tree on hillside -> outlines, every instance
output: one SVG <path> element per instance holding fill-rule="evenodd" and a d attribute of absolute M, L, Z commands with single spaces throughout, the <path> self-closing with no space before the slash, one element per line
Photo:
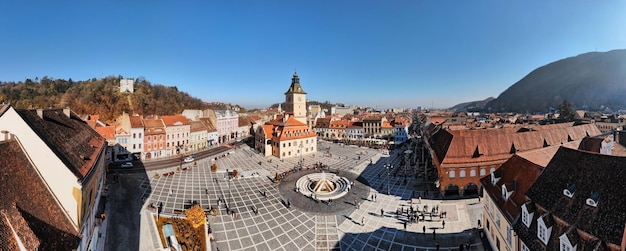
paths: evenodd
<path fill-rule="evenodd" d="M 567 121 L 572 121 L 574 117 L 575 112 L 567 99 L 563 99 L 565 100 L 559 105 L 559 110 L 560 116 L 558 117 L 562 118 Z"/>

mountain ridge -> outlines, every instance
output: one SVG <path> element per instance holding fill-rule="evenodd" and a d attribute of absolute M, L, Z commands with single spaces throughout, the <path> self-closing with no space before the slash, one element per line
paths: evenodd
<path fill-rule="evenodd" d="M 576 108 L 602 109 L 604 107 L 619 109 L 626 107 L 626 100 L 623 96 L 626 92 L 626 48 L 604 52 L 590 52 L 566 58 L 549 63 L 534 70 L 500 94 L 497 98 L 487 103 L 486 108 L 495 111 L 521 112 L 546 111 L 551 107 L 556 107 L 566 99 Z"/>

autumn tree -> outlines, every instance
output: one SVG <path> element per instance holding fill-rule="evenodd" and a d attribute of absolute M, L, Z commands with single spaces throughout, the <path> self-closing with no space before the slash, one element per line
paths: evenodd
<path fill-rule="evenodd" d="M 188 220 L 194 228 L 197 228 L 204 225 L 206 221 L 206 217 L 205 213 L 203 209 L 200 205 L 195 205 L 185 211 L 185 216 L 187 221 Z"/>

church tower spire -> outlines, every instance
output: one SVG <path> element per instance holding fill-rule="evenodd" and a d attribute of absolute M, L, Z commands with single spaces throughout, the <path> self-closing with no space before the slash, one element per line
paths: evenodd
<path fill-rule="evenodd" d="M 285 108 L 285 112 L 290 114 L 296 119 L 305 124 L 307 124 L 306 103 L 306 94 L 300 84 L 300 80 L 298 74 L 294 71 L 291 84 L 288 90 L 285 94 L 286 102 Z"/>
<path fill-rule="evenodd" d="M 298 74 L 294 71 L 293 77 L 292 78 L 292 82 L 288 90 L 285 94 L 293 93 L 297 93 L 306 94 L 306 92 L 304 92 L 301 86 L 299 81 L 300 81 Z"/>

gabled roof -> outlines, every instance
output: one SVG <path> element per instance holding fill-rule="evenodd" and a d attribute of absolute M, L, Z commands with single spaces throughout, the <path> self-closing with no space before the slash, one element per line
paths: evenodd
<path fill-rule="evenodd" d="M 480 179 L 481 184 L 485 191 L 502 211 L 507 220 L 511 223 L 518 217 L 521 211 L 521 205 L 526 201 L 525 192 L 534 182 L 541 173 L 543 167 L 533 163 L 517 155 L 514 155 L 498 169 L 502 175 L 499 181 L 493 186 L 491 182 L 491 176 L 488 175 Z M 514 184 L 514 191 L 506 201 L 502 196 L 501 191 L 501 187 L 503 184 L 508 185 L 506 190 L 510 191 L 513 190 L 510 185 Z"/>
<path fill-rule="evenodd" d="M 188 119 L 185 116 L 181 115 L 172 115 L 168 116 L 163 116 L 161 117 L 166 127 L 176 126 L 189 125 L 190 123 Z"/>
<path fill-rule="evenodd" d="M 77 248 L 80 240 L 80 236 L 69 217 L 65 216 L 63 209 L 55 199 L 35 168 L 31 165 L 29 160 L 16 140 L 0 141 L 0 192 L 0 241 L 0 250 L 17 250 L 9 247 L 15 247 L 16 241 L 11 230 L 12 227 L 27 250 L 71 250 Z"/>
<path fill-rule="evenodd" d="M 81 180 L 95 167 L 95 161 L 105 145 L 105 138 L 89 126 L 75 114 L 67 109 L 26 110 L 20 110 L 16 109 L 16 111 L 31 128 L 46 144 L 69 169 Z M 37 114 L 41 112 L 41 117 Z"/>
<path fill-rule="evenodd" d="M 147 118 L 143 120 L 144 125 L 146 129 L 151 128 L 160 128 L 165 127 L 165 125 L 161 119 L 149 119 Z"/>
<path fill-rule="evenodd" d="M 519 132 L 519 128 L 484 129 L 470 130 L 439 130 L 436 134 L 446 134 L 445 140 L 431 143 L 436 153 L 440 162 L 447 165 L 462 165 L 468 163 L 496 161 L 506 160 L 512 155 L 511 151 L 514 145 L 515 152 L 519 152 L 542 148 L 546 143 L 549 145 L 559 145 L 565 142 L 580 140 L 589 135 L 597 135 L 601 133 L 596 126 L 591 124 L 573 126 L 570 123 L 562 124 L 542 126 L 535 126 L 532 131 Z M 476 149 L 478 149 L 479 155 L 476 157 Z M 433 134 L 433 139 L 436 138 Z"/>
<path fill-rule="evenodd" d="M 131 128 L 143 128 L 143 121 L 141 116 L 137 115 L 132 115 L 131 117 L 130 115 L 130 120 Z"/>
<path fill-rule="evenodd" d="M 593 153 L 561 147 L 540 176 L 527 192 L 527 196 L 537 204 L 568 224 L 607 242 L 620 245 L 624 234 L 624 226 L 626 222 L 626 211 L 622 209 L 626 202 L 626 157 L 620 157 Z M 595 192 L 599 193 L 600 198 L 596 207 L 587 206 L 586 202 L 590 195 Z M 563 190 L 571 184 L 576 184 L 577 189 L 572 198 L 563 195 Z"/>
<path fill-rule="evenodd" d="M 116 138 L 115 126 L 107 126 L 105 127 L 96 127 L 95 130 L 101 135 L 108 140 L 115 140 Z"/>
<path fill-rule="evenodd" d="M 201 121 L 190 121 L 190 132 L 194 132 L 207 131 L 207 128 L 205 124 Z"/>
<path fill-rule="evenodd" d="M 215 126 L 213 124 L 210 118 L 201 118 L 198 120 L 204 123 L 204 124 L 207 128 L 207 130 L 209 133 L 213 132 L 217 132 L 217 130 Z"/>

